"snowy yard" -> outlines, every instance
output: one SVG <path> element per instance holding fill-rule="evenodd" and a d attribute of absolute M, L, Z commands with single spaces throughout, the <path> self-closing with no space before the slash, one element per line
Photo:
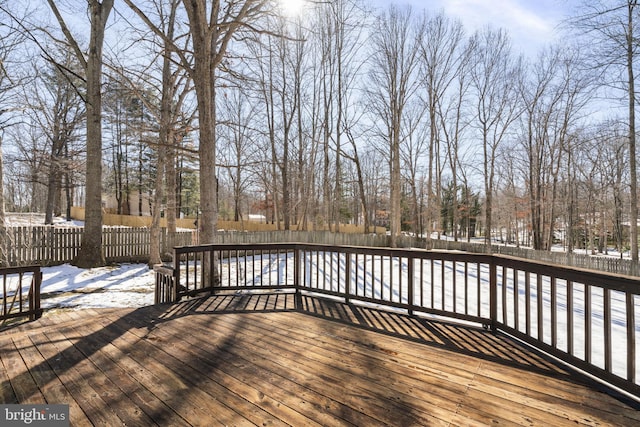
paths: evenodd
<path fill-rule="evenodd" d="M 45 310 L 57 308 L 112 308 L 139 307 L 153 304 L 154 298 L 154 272 L 145 264 L 126 264 L 110 266 L 85 270 L 66 264 L 59 266 L 42 268 L 43 278 L 41 289 L 41 305 Z"/>

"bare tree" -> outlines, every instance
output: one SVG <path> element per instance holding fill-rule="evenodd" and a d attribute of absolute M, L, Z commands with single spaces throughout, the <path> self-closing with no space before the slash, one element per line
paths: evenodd
<path fill-rule="evenodd" d="M 485 194 L 485 242 L 490 249 L 492 226 L 493 193 L 495 186 L 496 165 L 498 158 L 500 145 L 507 139 L 510 128 L 520 113 L 518 102 L 515 90 L 517 82 L 519 70 L 511 54 L 509 38 L 505 31 L 487 28 L 473 35 L 473 63 L 470 74 L 472 88 L 474 93 L 476 110 L 476 126 L 482 141 L 484 186 Z"/>
<path fill-rule="evenodd" d="M 241 203 L 251 181 L 251 168 L 260 160 L 257 156 L 258 145 L 256 139 L 257 130 L 252 122 L 258 114 L 259 104 L 253 103 L 245 95 L 241 89 L 225 90 L 223 98 L 221 114 L 223 125 L 219 133 L 221 144 L 221 156 L 222 162 L 232 186 L 233 200 L 233 221 L 242 221 L 245 213 Z"/>
<path fill-rule="evenodd" d="M 263 15 L 267 0 L 221 1 L 192 0 L 182 2 L 187 14 L 191 39 L 193 47 L 193 56 L 189 57 L 185 51 L 175 47 L 174 52 L 179 56 L 181 64 L 188 72 L 193 80 L 197 99 L 199 127 L 199 137 L 198 155 L 199 159 L 201 216 L 199 221 L 200 241 L 206 243 L 213 241 L 218 220 L 216 162 L 216 96 L 217 68 L 221 65 L 236 32 L 247 29 L 253 30 L 250 24 Z M 128 6 L 138 14 L 154 33 L 161 37 L 168 43 L 174 43 L 130 0 L 125 0 Z"/>
<path fill-rule="evenodd" d="M 402 127 L 405 109 L 418 88 L 417 68 L 419 61 L 419 50 L 424 27 L 423 21 L 414 21 L 411 7 L 401 9 L 393 5 L 377 18 L 373 29 L 372 40 L 371 73 L 372 88 L 368 92 L 372 114 L 384 125 L 380 132 L 388 145 L 388 151 L 390 171 L 390 202 L 389 200 L 391 246 L 396 248 L 401 229 L 401 145 L 404 136 Z"/>
<path fill-rule="evenodd" d="M 593 67 L 600 70 L 603 84 L 625 93 L 627 104 L 630 192 L 630 223 L 631 257 L 633 261 L 638 261 L 638 199 L 636 154 L 636 124 L 635 111 L 636 107 L 635 66 L 638 59 L 638 50 L 640 46 L 637 42 L 638 38 L 638 0 L 623 0 L 609 1 L 597 0 L 583 2 L 582 7 L 585 12 L 569 20 L 569 24 L 586 37 L 586 41 L 592 53 Z"/>
<path fill-rule="evenodd" d="M 458 190 L 465 188 L 460 185 L 461 177 L 464 173 L 463 154 L 463 140 L 464 134 L 470 123 L 472 114 L 469 113 L 467 98 L 469 89 L 469 69 L 472 44 L 467 44 L 458 47 L 457 58 L 455 64 L 454 78 L 449 84 L 449 90 L 444 96 L 440 95 L 436 98 L 437 119 L 439 124 L 440 138 L 445 144 L 446 157 L 451 175 L 452 186 L 456 195 L 453 199 L 458 200 Z M 454 240 L 458 241 L 461 209 L 456 207 L 453 211 L 453 219 L 454 227 L 453 234 Z M 470 204 L 470 200 L 465 200 L 460 204 L 465 206 Z M 469 236 L 468 230 L 462 229 L 464 233 Z M 469 195 L 469 190 L 463 193 Z"/>
<path fill-rule="evenodd" d="M 524 106 L 524 112 L 522 116 L 524 149 L 526 157 L 523 163 L 528 166 L 526 180 L 528 187 L 533 248 L 541 250 L 550 250 L 553 239 L 554 225 L 558 210 L 556 202 L 563 155 L 567 151 L 571 129 L 575 126 L 578 115 L 589 98 L 585 95 L 590 82 L 580 70 L 580 59 L 573 50 L 553 47 L 542 51 L 531 68 L 527 78 L 523 78 L 519 88 Z"/>
<path fill-rule="evenodd" d="M 86 90 L 85 101 L 87 109 L 87 138 L 85 224 L 80 251 L 72 264 L 81 267 L 94 267 L 106 264 L 102 246 L 102 97 L 101 86 L 103 45 L 107 20 L 113 7 L 113 0 L 88 0 L 91 28 L 88 49 L 86 55 L 72 34 L 54 0 L 47 0 L 72 51 L 73 51 L 85 72 L 86 84 Z"/>
<path fill-rule="evenodd" d="M 16 101 L 19 89 L 25 80 L 19 73 L 19 68 L 21 60 L 17 54 L 21 50 L 17 49 L 23 42 L 25 37 L 20 28 L 15 28 L 14 23 L 21 27 L 22 23 L 22 18 L 15 15 L 8 8 L 9 2 L 0 0 L 0 265 L 7 264 L 7 238 L 5 228 L 5 202 L 4 185 L 1 185 L 4 181 L 4 161 L 2 150 L 5 133 L 16 121 L 20 108 Z"/>
<path fill-rule="evenodd" d="M 461 49 L 464 34 L 462 24 L 446 17 L 442 12 L 438 14 L 427 18 L 426 29 L 421 48 L 423 83 L 426 95 L 425 101 L 430 125 L 428 138 L 429 146 L 427 185 L 429 207 L 427 211 L 427 238 L 430 238 L 434 223 L 438 217 L 441 184 L 438 165 L 440 156 L 440 140 L 445 129 L 440 130 L 442 124 L 438 114 L 444 103 L 444 99 L 449 89 L 461 70 L 461 65 L 464 58 Z M 454 174 L 453 188 L 457 188 L 457 179 Z M 435 190 L 433 180 L 435 175 L 436 179 Z"/>
<path fill-rule="evenodd" d="M 46 165 L 48 169 L 46 181 L 47 190 L 45 208 L 45 224 L 53 224 L 53 215 L 61 215 L 62 189 L 69 187 L 70 175 L 74 173 L 71 158 L 74 151 L 73 143 L 78 137 L 77 133 L 85 117 L 85 110 L 82 100 L 78 95 L 77 89 L 83 85 L 77 77 L 70 81 L 72 77 L 63 73 L 57 65 L 49 62 L 47 66 L 39 77 L 41 84 L 31 85 L 24 95 L 24 101 L 31 111 L 32 123 L 42 129 L 42 134 L 47 141 L 46 146 L 49 153 L 43 154 L 47 157 Z M 77 69 L 77 61 L 73 62 L 73 56 L 68 52 L 60 52 L 63 58 L 58 62 L 67 70 Z M 66 211 L 69 215 L 71 200 L 67 193 L 66 202 L 67 206 Z"/>

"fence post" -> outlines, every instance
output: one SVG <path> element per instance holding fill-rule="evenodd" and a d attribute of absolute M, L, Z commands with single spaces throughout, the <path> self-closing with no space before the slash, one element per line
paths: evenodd
<path fill-rule="evenodd" d="M 497 280 L 497 268 L 495 260 L 491 256 L 491 260 L 489 265 L 490 271 L 490 318 L 491 322 L 490 327 L 493 332 L 497 331 L 498 311 L 498 303 Z"/>

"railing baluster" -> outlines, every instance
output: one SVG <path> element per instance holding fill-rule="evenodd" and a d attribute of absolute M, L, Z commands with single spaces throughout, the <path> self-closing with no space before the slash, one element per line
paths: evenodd
<path fill-rule="evenodd" d="M 513 304 L 514 310 L 513 308 L 514 320 L 514 327 L 516 330 L 520 330 L 519 305 L 519 279 L 518 281 L 519 271 L 515 268 L 512 269 L 513 273 Z"/>
<path fill-rule="evenodd" d="M 501 289 L 502 311 L 502 321 L 505 325 L 509 324 L 508 320 L 507 307 L 508 296 L 507 279 L 507 270 L 505 266 L 501 266 L 501 274 L 502 278 Z"/>
<path fill-rule="evenodd" d="M 497 265 L 492 261 L 489 265 L 490 299 L 490 313 L 491 327 L 492 331 L 497 330 L 498 323 L 497 318 L 498 301 L 497 288 Z"/>
<path fill-rule="evenodd" d="M 531 336 L 532 332 L 531 311 L 531 279 L 530 275 L 531 273 L 527 271 L 525 274 L 525 312 L 526 334 Z"/>
<path fill-rule="evenodd" d="M 453 293 L 452 291 L 453 297 L 453 304 L 452 311 L 457 314 L 457 273 L 456 275 L 457 262 L 454 260 L 452 263 L 452 271 L 453 269 L 452 279 Z"/>
<path fill-rule="evenodd" d="M 465 292 L 464 299 L 464 314 L 469 316 L 469 312 L 468 303 L 470 297 L 469 293 L 468 268 L 468 262 L 464 261 L 464 294 Z"/>
<path fill-rule="evenodd" d="M 567 332 L 567 350 L 568 354 L 574 354 L 574 333 L 573 335 L 574 327 L 574 300 L 573 281 L 569 280 L 567 282 Z"/>
<path fill-rule="evenodd" d="M 435 263 L 433 258 L 432 258 L 428 261 L 430 261 L 430 298 L 430 308 L 435 308 L 435 296 L 434 298 L 435 290 Z"/>
<path fill-rule="evenodd" d="M 605 371 L 612 372 L 612 341 L 611 337 L 612 333 L 611 329 L 612 327 L 611 302 L 611 289 L 604 289 L 603 295 L 604 301 L 604 326 L 603 324 L 604 332 L 604 344 Z"/>
<path fill-rule="evenodd" d="M 407 285 L 408 289 L 407 301 L 409 306 L 409 314 L 412 315 L 414 314 L 414 258 L 407 258 L 408 266 L 408 281 Z"/>
<path fill-rule="evenodd" d="M 585 284 L 585 321 L 585 334 L 584 343 L 585 359 L 587 363 L 591 364 L 592 360 L 592 324 L 591 326 L 592 318 L 592 290 L 590 285 Z"/>
<path fill-rule="evenodd" d="M 420 298 L 420 306 L 424 308 L 424 260 L 420 258 L 420 273 L 419 277 L 420 277 L 419 282 L 420 288 L 419 286 Z"/>
<path fill-rule="evenodd" d="M 387 289 L 388 295 L 388 297 L 383 297 L 383 301 L 392 301 L 392 293 L 394 278 L 394 274 L 393 255 L 387 255 L 389 256 L 385 257 L 388 261 L 388 269 L 389 271 L 387 276 L 389 277 L 389 282 L 385 287 L 384 285 L 384 289 Z"/>
<path fill-rule="evenodd" d="M 482 293 L 481 268 L 481 264 L 479 261 L 476 265 L 477 271 L 477 309 L 476 315 L 481 318 L 482 297 L 481 299 Z"/>
<path fill-rule="evenodd" d="M 557 334 L 558 330 L 557 319 L 557 283 L 555 275 L 554 277 L 551 277 L 551 285 L 550 289 L 551 295 L 551 316 L 550 314 L 551 322 L 551 345 L 555 348 L 557 348 L 558 341 Z"/>
<path fill-rule="evenodd" d="M 635 315 L 635 304 L 634 297 L 631 293 L 626 293 L 625 303 L 626 303 L 627 350 L 627 380 L 633 383 L 636 383 L 636 338 Z"/>
<path fill-rule="evenodd" d="M 444 258 L 441 258 L 441 280 L 440 284 L 441 294 L 441 309 L 442 311 L 446 311 L 445 297 L 445 270 L 446 262 Z"/>
<path fill-rule="evenodd" d="M 536 300 L 537 306 L 537 339 L 542 342 L 544 342 L 544 318 L 543 293 L 542 278 L 541 274 L 536 274 L 536 290 L 537 296 Z"/>
<path fill-rule="evenodd" d="M 352 294 L 351 289 L 351 253 L 346 253 L 345 256 L 345 277 L 345 303 L 348 305 Z"/>

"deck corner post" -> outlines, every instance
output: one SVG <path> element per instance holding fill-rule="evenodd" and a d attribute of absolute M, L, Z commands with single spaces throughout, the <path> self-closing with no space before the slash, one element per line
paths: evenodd
<path fill-rule="evenodd" d="M 31 321 L 39 319 L 42 315 L 41 304 L 41 296 L 42 272 L 39 266 L 34 273 L 33 281 L 32 282 L 33 290 L 31 293 L 32 300 L 30 304 L 31 306 L 30 308 L 32 312 L 30 319 Z"/>

